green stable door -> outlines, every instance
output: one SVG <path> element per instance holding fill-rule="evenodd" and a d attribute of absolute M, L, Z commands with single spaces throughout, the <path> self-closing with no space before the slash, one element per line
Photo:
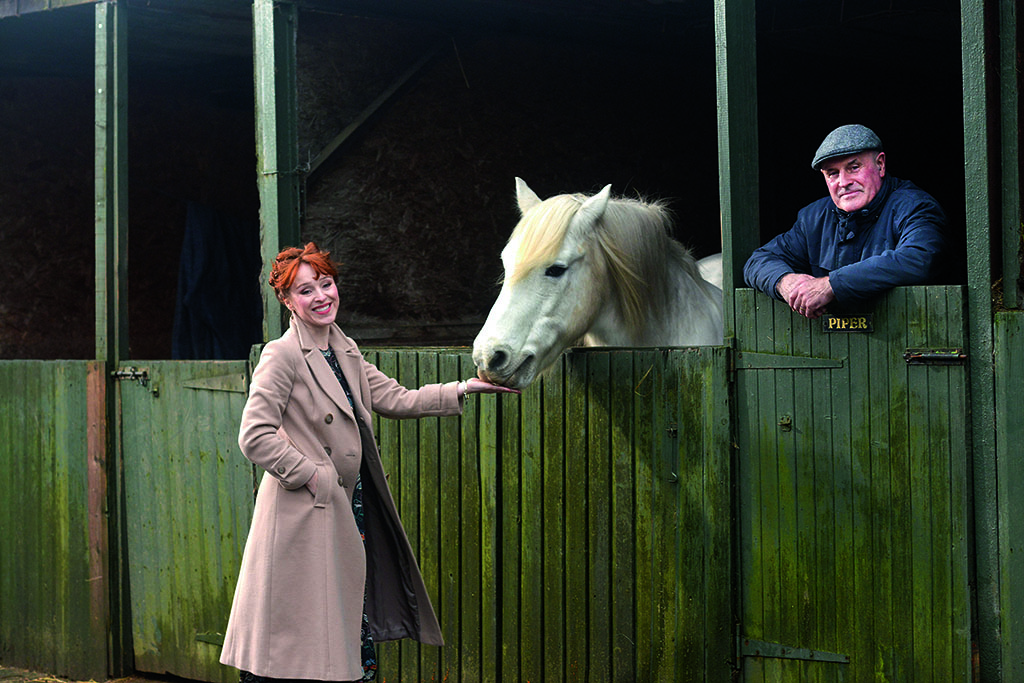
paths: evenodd
<path fill-rule="evenodd" d="M 964 289 L 956 286 L 898 288 L 867 309 L 840 321 L 806 320 L 785 306 L 751 290 L 736 291 L 736 418 L 739 455 L 737 478 L 741 599 L 737 649 L 744 682 L 779 681 L 971 681 L 971 628 L 969 582 L 969 456 L 966 408 Z"/>

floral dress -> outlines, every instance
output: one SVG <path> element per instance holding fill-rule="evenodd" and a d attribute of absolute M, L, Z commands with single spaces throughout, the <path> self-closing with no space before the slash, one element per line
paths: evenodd
<path fill-rule="evenodd" d="M 377 668 L 376 655 L 372 635 L 369 630 L 369 624 L 368 617 L 364 611 L 361 630 L 363 671 L 364 669 L 363 681 L 373 681 L 376 677 Z M 365 546 L 365 528 L 361 477 L 357 477 L 353 490 L 352 500 L 353 512 L 358 530 Z M 341 369 L 333 349 L 329 348 L 325 351 L 321 349 L 321 352 L 339 381 L 351 407 L 355 409 L 354 402 L 349 385 Z"/>

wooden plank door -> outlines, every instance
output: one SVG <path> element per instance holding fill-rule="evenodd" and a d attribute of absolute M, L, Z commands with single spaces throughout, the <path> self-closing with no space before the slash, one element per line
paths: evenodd
<path fill-rule="evenodd" d="M 198 681 L 237 681 L 237 672 L 217 663 L 253 507 L 254 469 L 237 448 L 237 434 L 248 383 L 245 361 L 155 361 L 121 365 L 118 382 L 126 515 L 128 573 L 130 584 L 132 635 L 136 670 L 170 674 Z"/>
<path fill-rule="evenodd" d="M 737 648 L 744 681 L 859 681 L 894 680 L 969 681 L 971 670 L 971 630 L 968 579 L 968 451 L 965 365 L 958 359 L 951 364 L 947 349 L 965 349 L 963 292 L 960 287 L 918 287 L 894 289 L 869 310 L 872 332 L 827 333 L 822 320 L 809 321 L 792 313 L 786 305 L 749 290 L 736 290 L 737 351 L 736 418 L 739 451 L 738 474 L 741 627 Z"/>

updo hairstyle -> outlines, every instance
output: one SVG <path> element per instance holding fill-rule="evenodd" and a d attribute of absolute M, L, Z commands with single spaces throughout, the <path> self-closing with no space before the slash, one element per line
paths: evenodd
<path fill-rule="evenodd" d="M 275 291 L 278 300 L 284 303 L 289 290 L 295 279 L 298 268 L 303 263 L 308 263 L 313 269 L 317 277 L 328 276 L 334 278 L 338 275 L 337 268 L 329 257 L 329 252 L 322 251 L 312 242 L 308 242 L 303 249 L 296 247 L 286 248 L 279 253 L 274 261 L 268 281 Z"/>

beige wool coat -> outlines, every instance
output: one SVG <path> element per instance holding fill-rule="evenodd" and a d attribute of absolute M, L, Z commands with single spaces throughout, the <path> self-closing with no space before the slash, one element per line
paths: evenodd
<path fill-rule="evenodd" d="M 357 419 L 370 425 L 371 411 L 392 418 L 452 415 L 462 411 L 456 382 L 408 390 L 364 359 L 355 344 L 334 324 L 328 338 L 353 393 L 355 415 L 336 377 L 312 340 L 306 324 L 293 316 L 288 332 L 266 345 L 254 373 L 240 428 L 239 444 L 244 455 L 265 470 L 259 488 L 224 641 L 220 662 L 265 677 L 351 682 L 362 678 L 360 630 L 366 594 L 366 609 L 376 642 L 410 637 L 432 645 L 443 645 L 439 626 L 387 484 L 384 468 L 375 445 L 363 453 Z M 350 495 L 362 467 L 366 548 L 355 523 Z M 317 493 L 314 498 L 305 484 L 318 471 Z"/>

